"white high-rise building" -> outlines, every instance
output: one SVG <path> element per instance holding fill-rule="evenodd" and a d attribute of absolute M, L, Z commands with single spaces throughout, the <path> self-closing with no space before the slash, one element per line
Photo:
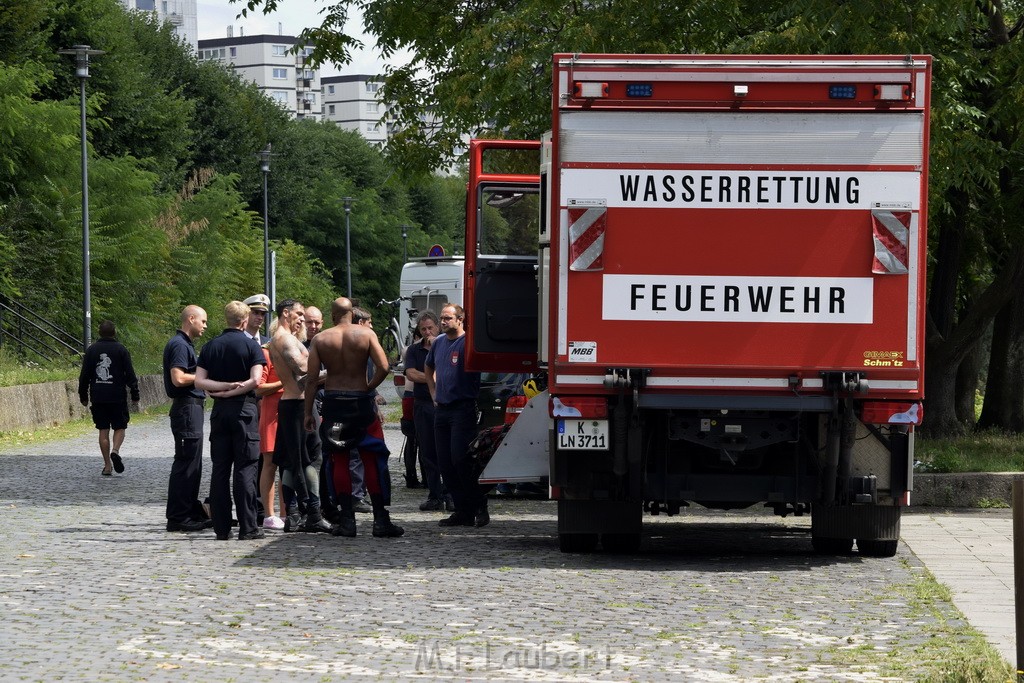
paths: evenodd
<path fill-rule="evenodd" d="M 382 146 L 387 140 L 389 133 L 389 126 L 387 122 L 387 105 L 378 98 L 379 87 L 375 76 L 358 74 L 354 75 L 331 76 L 322 78 L 324 118 L 335 123 L 342 128 L 358 132 L 368 141 Z"/>
<path fill-rule="evenodd" d="M 253 82 L 269 97 L 277 102 L 292 115 L 300 119 L 307 118 L 322 120 L 322 108 L 320 72 L 306 64 L 313 45 L 304 45 L 295 51 L 298 40 L 295 36 L 279 35 L 259 35 L 234 37 L 229 26 L 229 35 L 224 38 L 198 40 L 198 57 L 200 61 L 216 61 L 234 70 L 245 80 Z"/>
<path fill-rule="evenodd" d="M 177 36 L 195 52 L 197 48 L 198 36 L 197 0 L 120 0 L 121 4 L 128 10 L 150 11 L 155 13 L 160 20 L 171 24 Z"/>

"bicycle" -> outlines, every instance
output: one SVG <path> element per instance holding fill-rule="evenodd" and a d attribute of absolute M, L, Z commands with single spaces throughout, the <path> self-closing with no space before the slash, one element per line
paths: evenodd
<path fill-rule="evenodd" d="M 390 367 L 393 370 L 403 362 L 408 343 L 409 337 L 402 333 L 397 317 L 398 311 L 402 301 L 408 301 L 410 297 L 399 297 L 390 301 L 382 299 L 378 303 L 378 307 L 386 307 L 390 309 L 389 326 L 380 332 L 379 339 L 388 359 Z"/>

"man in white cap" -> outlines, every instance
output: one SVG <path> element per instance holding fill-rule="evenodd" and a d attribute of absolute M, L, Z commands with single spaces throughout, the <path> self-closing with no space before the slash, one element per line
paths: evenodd
<path fill-rule="evenodd" d="M 251 296 L 243 301 L 250 309 L 249 321 L 246 327 L 243 331 L 248 337 L 255 340 L 261 346 L 269 342 L 270 338 L 262 334 L 260 330 L 263 325 L 270 306 L 270 298 L 265 294 L 260 293 Z"/>

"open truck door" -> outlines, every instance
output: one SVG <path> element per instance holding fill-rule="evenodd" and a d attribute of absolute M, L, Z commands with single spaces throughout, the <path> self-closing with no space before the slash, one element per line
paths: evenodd
<path fill-rule="evenodd" d="M 470 144 L 469 183 L 467 197 L 465 273 L 466 349 L 466 369 L 471 371 L 528 372 L 537 368 L 538 332 L 538 302 L 537 241 L 541 210 L 540 183 L 538 174 L 500 172 L 496 169 L 537 169 L 540 145 L 538 141 L 473 140 Z"/>

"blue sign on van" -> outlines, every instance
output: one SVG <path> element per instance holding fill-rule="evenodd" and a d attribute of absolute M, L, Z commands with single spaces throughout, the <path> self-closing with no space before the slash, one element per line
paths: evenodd
<path fill-rule="evenodd" d="M 443 257 L 445 254 L 444 248 L 440 245 L 436 244 L 429 249 L 428 253 L 428 257 Z"/>

